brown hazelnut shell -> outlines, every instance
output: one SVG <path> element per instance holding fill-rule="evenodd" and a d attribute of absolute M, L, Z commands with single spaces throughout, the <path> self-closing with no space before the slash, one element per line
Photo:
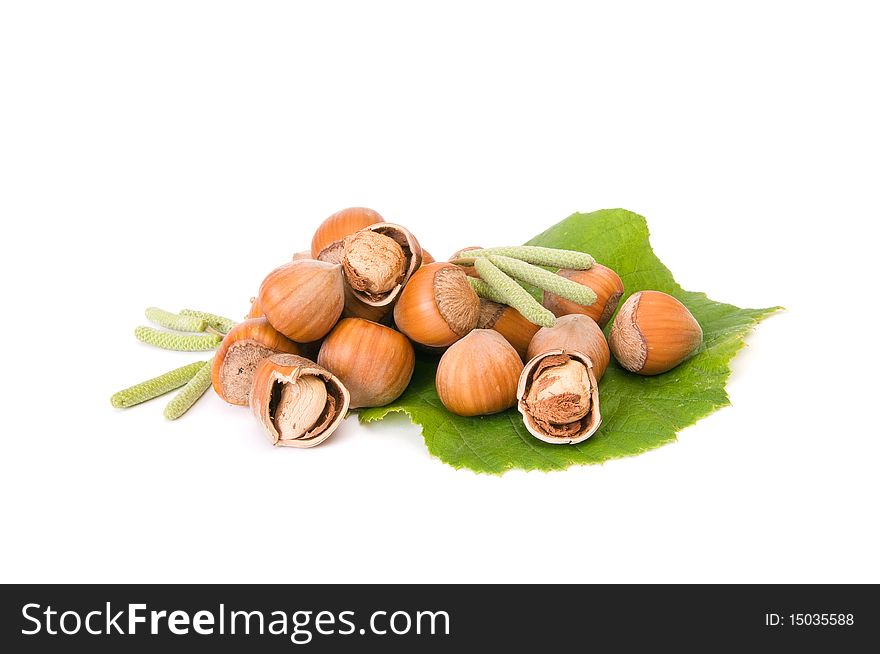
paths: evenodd
<path fill-rule="evenodd" d="M 264 428 L 272 445 L 302 448 L 309 448 L 320 444 L 330 437 L 345 418 L 350 405 L 350 397 L 348 391 L 339 379 L 313 362 L 298 356 L 286 354 L 276 354 L 263 360 L 255 371 L 249 403 L 252 411 Z M 324 409 L 315 426 L 301 438 L 285 439 L 279 430 L 276 421 L 277 411 L 281 408 L 279 388 L 286 384 L 295 383 L 302 377 L 316 377 L 325 384 L 327 399 Z"/>
<path fill-rule="evenodd" d="M 593 363 L 593 371 L 597 380 L 601 380 L 610 362 L 610 350 L 604 334 L 593 319 L 581 314 L 571 314 L 558 318 L 554 327 L 542 328 L 536 333 L 528 348 L 527 358 L 531 359 L 540 354 L 557 349 L 579 352 L 589 357 Z"/>
<path fill-rule="evenodd" d="M 247 405 L 254 373 L 261 360 L 276 353 L 301 354 L 300 346 L 275 330 L 264 316 L 245 320 L 232 328 L 224 337 L 214 357 L 212 365 L 212 386 L 219 397 L 228 403 L 243 406 Z"/>
<path fill-rule="evenodd" d="M 256 297 L 251 298 L 251 303 L 249 311 L 245 319 L 264 317 L 264 314 L 258 298 Z"/>
<path fill-rule="evenodd" d="M 407 387 L 414 371 L 415 355 L 412 345 L 404 335 L 388 327 L 358 318 L 346 318 L 339 323 L 323 342 L 317 358 L 318 364 L 335 374 L 347 387 L 351 396 L 351 408 L 383 406 L 397 399 Z"/>
<path fill-rule="evenodd" d="M 529 346 L 540 327 L 527 319 L 515 309 L 506 305 L 496 303 L 486 299 L 480 299 L 480 316 L 477 328 L 482 329 L 491 329 L 501 334 L 514 348 L 523 360 L 527 360 Z"/>
<path fill-rule="evenodd" d="M 391 223 L 378 223 L 359 231 L 369 230 L 390 238 L 398 244 L 403 251 L 405 262 L 403 276 L 391 290 L 378 296 L 352 289 L 354 296 L 367 306 L 381 308 L 390 306 L 395 302 L 411 277 L 422 265 L 422 250 L 418 241 L 412 233 L 403 226 Z"/>
<path fill-rule="evenodd" d="M 404 227 L 391 223 L 381 223 L 374 225 L 370 225 L 359 231 L 370 230 L 393 239 L 402 249 L 405 259 L 405 270 L 403 275 L 391 290 L 378 296 L 374 296 L 357 290 L 348 283 L 345 284 L 345 302 L 343 316 L 361 318 L 374 322 L 384 323 L 389 321 L 394 305 L 411 277 L 422 265 L 422 250 L 416 238 Z M 328 245 L 321 253 L 319 259 L 325 262 L 342 265 L 345 270 L 345 242 L 341 240 Z"/>
<path fill-rule="evenodd" d="M 321 339 L 333 328 L 342 313 L 345 296 L 345 285 L 341 266 L 314 260 L 298 260 L 283 265 L 271 272 L 262 283 L 258 296 L 261 309 L 273 327 L 292 340 L 303 343 Z"/>
<path fill-rule="evenodd" d="M 478 323 L 480 311 L 479 299 L 459 266 L 445 262 L 435 262 L 416 271 L 404 289 L 394 309 L 394 320 L 397 327 L 413 341 L 429 348 L 444 348 L 454 343 L 469 333 Z"/>
<path fill-rule="evenodd" d="M 585 441 L 595 433 L 601 424 L 601 417 L 598 388 L 598 382 L 594 373 L 594 366 L 591 358 L 579 352 L 573 352 L 560 349 L 546 351 L 531 359 L 525 366 L 519 379 L 517 390 L 518 409 L 522 416 L 527 430 L 538 439 L 551 444 L 575 444 Z M 540 371 L 545 362 L 556 357 L 565 357 L 580 362 L 585 366 L 590 385 L 590 409 L 586 417 L 579 421 L 577 431 L 562 437 L 554 435 L 548 431 L 547 424 L 531 414 L 525 399 L 528 395 L 536 373 Z"/>
<path fill-rule="evenodd" d="M 663 292 L 649 290 L 633 293 L 621 307 L 612 325 L 609 339 L 611 350 L 619 363 L 627 370 L 644 375 L 654 375 L 666 372 L 677 366 L 696 352 L 702 343 L 703 334 L 701 326 L 687 308 L 679 300 Z"/>
<path fill-rule="evenodd" d="M 438 396 L 445 407 L 454 414 L 469 417 L 493 414 L 506 410 L 516 404 L 516 391 L 523 364 L 517 352 L 499 333 L 492 330 L 475 329 L 448 349 L 441 358 L 435 379 Z"/>
<path fill-rule="evenodd" d="M 624 292 L 624 286 L 621 279 L 614 270 L 600 264 L 594 264 L 589 270 L 559 270 L 557 274 L 572 281 L 589 287 L 596 293 L 597 299 L 592 305 L 584 306 L 546 291 L 543 296 L 543 306 L 559 317 L 572 314 L 582 314 L 590 317 L 603 329 L 614 313 Z"/>
<path fill-rule="evenodd" d="M 323 221 L 314 234 L 311 246 L 311 258 L 318 259 L 323 251 L 329 246 L 341 240 L 347 236 L 366 227 L 377 223 L 384 222 L 384 218 L 374 210 L 362 207 L 351 207 L 334 213 Z"/>

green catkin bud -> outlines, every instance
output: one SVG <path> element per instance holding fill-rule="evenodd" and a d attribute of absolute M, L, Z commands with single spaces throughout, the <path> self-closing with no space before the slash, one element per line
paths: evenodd
<path fill-rule="evenodd" d="M 590 255 L 582 252 L 533 246 L 512 246 L 506 247 L 490 248 L 464 251 L 456 261 L 467 262 L 479 257 L 505 256 L 535 265 L 545 266 L 559 269 L 584 270 L 590 269 L 596 263 L 594 258 Z"/>
<path fill-rule="evenodd" d="M 212 360 L 201 363 L 201 367 L 195 375 L 168 404 L 164 411 L 165 418 L 172 420 L 176 420 L 187 412 L 204 394 L 211 386 L 211 378 Z"/>
<path fill-rule="evenodd" d="M 135 329 L 135 337 L 142 342 L 164 349 L 180 351 L 208 351 L 215 350 L 223 339 L 215 334 L 183 334 L 159 330 L 151 327 L 140 326 Z"/>
<path fill-rule="evenodd" d="M 154 307 L 150 307 L 145 310 L 145 315 L 148 320 L 163 327 L 177 331 L 184 332 L 204 332 L 208 325 L 207 321 L 200 317 L 187 315 L 179 315 Z"/>
<path fill-rule="evenodd" d="M 487 258 L 481 257 L 475 260 L 476 271 L 484 281 L 488 283 L 504 303 L 520 312 L 525 318 L 537 325 L 545 327 L 551 327 L 555 325 L 555 316 L 540 304 L 524 289 L 513 279 L 502 271 Z"/>
<path fill-rule="evenodd" d="M 185 385 L 198 373 L 204 362 L 198 362 L 186 365 L 118 392 L 111 397 L 111 405 L 116 408 L 128 408 L 152 399 Z"/>
<path fill-rule="evenodd" d="M 474 290 L 479 297 L 504 305 L 505 301 L 501 294 L 494 290 L 493 287 L 483 280 L 478 278 L 468 276 L 468 280 Z"/>
<path fill-rule="evenodd" d="M 228 333 L 238 322 L 215 314 L 189 309 L 183 309 L 179 314 L 183 316 L 190 316 L 203 319 L 207 322 L 209 326 L 224 334 Z"/>
<path fill-rule="evenodd" d="M 489 256 L 489 260 L 498 268 L 505 273 L 519 280 L 555 294 L 578 304 L 586 306 L 592 305 L 597 299 L 595 292 L 587 286 L 577 283 L 538 267 L 519 260 L 504 256 Z"/>

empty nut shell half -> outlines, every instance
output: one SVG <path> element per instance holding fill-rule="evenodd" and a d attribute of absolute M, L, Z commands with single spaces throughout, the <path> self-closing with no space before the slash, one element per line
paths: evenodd
<path fill-rule="evenodd" d="M 262 361 L 256 370 L 250 395 L 250 405 L 253 413 L 263 426 L 273 445 L 303 448 L 314 447 L 329 438 L 346 416 L 350 402 L 349 392 L 337 377 L 311 361 L 295 355 L 277 354 Z"/>
<path fill-rule="evenodd" d="M 523 417 L 527 430 L 538 439 L 551 444 L 575 444 L 585 441 L 596 432 L 601 423 L 598 387 L 590 358 L 580 353 L 562 350 L 551 350 L 535 357 L 526 364 L 520 378 L 517 390 L 518 408 Z"/>

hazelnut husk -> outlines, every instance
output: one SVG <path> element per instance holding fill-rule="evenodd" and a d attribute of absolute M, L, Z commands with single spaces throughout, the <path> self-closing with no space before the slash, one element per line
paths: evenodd
<path fill-rule="evenodd" d="M 394 309 L 394 320 L 397 328 L 413 341 L 429 348 L 446 348 L 468 334 L 476 327 L 480 314 L 480 301 L 460 267 L 446 262 L 437 262 L 423 267 L 413 275 L 404 289 Z"/>
<path fill-rule="evenodd" d="M 557 274 L 572 281 L 589 287 L 596 293 L 597 299 L 592 305 L 581 305 L 572 301 L 549 292 L 544 292 L 543 299 L 543 306 L 559 317 L 572 314 L 582 314 L 590 317 L 598 324 L 600 328 L 604 328 L 614 313 L 624 292 L 624 286 L 621 279 L 614 270 L 600 264 L 594 264 L 589 270 L 559 270 Z"/>
<path fill-rule="evenodd" d="M 407 387 L 414 371 L 415 355 L 412 345 L 404 335 L 388 327 L 358 318 L 346 318 L 339 323 L 323 342 L 317 358 L 318 363 L 341 379 L 351 394 L 351 408 L 383 406 L 397 399 Z"/>
<path fill-rule="evenodd" d="M 593 372 L 593 363 L 589 357 L 579 352 L 573 352 L 557 349 L 540 354 L 527 363 L 519 379 L 517 391 L 518 408 L 523 417 L 527 430 L 538 439 L 551 444 L 574 444 L 582 442 L 594 434 L 601 424 L 601 419 L 597 381 Z"/>
<path fill-rule="evenodd" d="M 610 362 L 610 350 L 604 334 L 594 320 L 582 314 L 572 314 L 558 318 L 554 327 L 541 328 L 535 335 L 528 347 L 527 359 L 531 359 L 540 354 L 557 349 L 579 352 L 589 357 L 593 363 L 593 371 L 597 380 L 601 380 Z"/>
<path fill-rule="evenodd" d="M 255 370 L 262 360 L 276 353 L 301 354 L 300 346 L 275 330 L 264 317 L 247 319 L 232 328 L 224 337 L 213 359 L 211 375 L 212 385 L 218 396 L 228 403 L 243 406 L 247 404 Z"/>
<path fill-rule="evenodd" d="M 497 303 L 486 299 L 480 299 L 480 313 L 477 328 L 482 329 L 491 329 L 501 334 L 514 348 L 523 360 L 528 359 L 528 349 L 530 344 L 540 327 L 527 319 L 515 309 L 506 305 Z"/>
<path fill-rule="evenodd" d="M 320 340 L 333 328 L 342 313 L 345 296 L 345 284 L 341 265 L 312 260 L 298 260 L 283 265 L 271 272 L 262 283 L 258 296 L 260 307 L 273 327 L 292 340 L 302 343 Z"/>
<path fill-rule="evenodd" d="M 435 378 L 437 394 L 444 406 L 451 412 L 461 416 L 469 417 L 493 414 L 506 410 L 516 403 L 517 384 L 524 366 L 516 350 L 497 332 L 492 330 L 476 329 L 452 345 L 441 357 Z"/>
<path fill-rule="evenodd" d="M 255 371 L 249 402 L 253 413 L 263 426 L 273 445 L 303 448 L 314 447 L 329 438 L 346 416 L 350 403 L 349 393 L 340 380 L 327 370 L 302 357 L 286 354 L 275 354 L 262 361 Z"/>
<path fill-rule="evenodd" d="M 703 334 L 701 326 L 687 308 L 675 298 L 665 293 L 649 290 L 635 293 L 623 304 L 613 322 L 609 338 L 610 347 L 616 359 L 625 369 L 644 375 L 654 375 L 663 373 L 675 367 L 695 353 L 701 345 Z"/>
<path fill-rule="evenodd" d="M 362 207 L 353 207 L 338 211 L 324 220 L 314 234 L 311 246 L 311 259 L 319 259 L 326 248 L 340 241 L 349 235 L 371 225 L 384 222 L 383 217 L 374 210 Z"/>

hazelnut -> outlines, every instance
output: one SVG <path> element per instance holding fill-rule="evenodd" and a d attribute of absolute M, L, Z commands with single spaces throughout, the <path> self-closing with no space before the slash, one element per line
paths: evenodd
<path fill-rule="evenodd" d="M 298 260 L 283 265 L 271 272 L 262 283 L 257 299 L 264 314 L 274 328 L 295 342 L 309 342 L 321 339 L 333 328 L 342 313 L 345 295 L 345 285 L 341 265 L 312 260 Z"/>
<path fill-rule="evenodd" d="M 376 322 L 384 322 L 389 315 L 410 277 L 422 264 L 422 250 L 414 236 L 402 226 L 389 223 L 380 223 L 364 228 L 325 248 L 320 256 L 320 261 L 342 265 L 346 283 L 344 316 L 362 318 Z"/>
<path fill-rule="evenodd" d="M 619 363 L 627 370 L 645 375 L 656 375 L 670 370 L 695 353 L 701 344 L 703 334 L 700 325 L 690 312 L 680 301 L 665 293 L 650 290 L 635 293 L 623 304 L 613 322 L 609 338 L 611 350 Z"/>
<path fill-rule="evenodd" d="M 306 448 L 316 446 L 328 438 L 344 419 L 349 408 L 349 393 L 343 384 L 328 371 L 308 360 L 298 356 L 287 354 L 275 354 L 261 361 L 255 372 L 249 401 L 252 411 L 263 426 L 273 445 Z"/>
<path fill-rule="evenodd" d="M 528 359 L 528 348 L 533 338 L 540 328 L 524 317 L 515 309 L 506 305 L 497 303 L 486 299 L 480 299 L 480 315 L 477 328 L 482 329 L 491 329 L 498 332 L 512 345 L 523 360 Z"/>
<path fill-rule="evenodd" d="M 394 319 L 398 329 L 415 342 L 430 348 L 442 348 L 451 345 L 469 333 L 478 323 L 480 311 L 480 301 L 460 267 L 449 263 L 437 262 L 423 267 L 414 274 L 404 289 L 394 310 Z"/>
<path fill-rule="evenodd" d="M 395 400 L 404 392 L 410 381 L 414 370 L 415 356 L 412 345 L 404 335 L 388 327 L 359 318 L 346 318 L 341 321 L 327 337 L 322 344 L 317 358 L 318 364 L 339 377 L 351 394 L 351 408 L 383 406 Z"/>
<path fill-rule="evenodd" d="M 593 372 L 593 363 L 590 358 L 579 352 L 570 352 L 558 349 L 540 354 L 527 363 L 520 377 L 517 390 L 518 408 L 524 419 L 524 423 L 529 432 L 544 442 L 555 444 L 574 444 L 584 441 L 595 433 L 601 422 L 599 405 L 598 384 Z"/>
<path fill-rule="evenodd" d="M 213 388 L 219 397 L 230 404 L 247 406 L 254 373 L 261 360 L 276 353 L 300 354 L 301 350 L 298 344 L 290 340 L 273 328 L 264 317 L 247 319 L 232 328 L 224 337 L 213 360 L 211 374 Z"/>
<path fill-rule="evenodd" d="M 311 246 L 311 258 L 318 259 L 326 248 L 342 240 L 347 236 L 364 228 L 384 221 L 381 215 L 372 209 L 360 207 L 353 207 L 338 211 L 324 220 L 314 234 Z"/>
<path fill-rule="evenodd" d="M 557 319 L 556 326 L 541 328 L 535 335 L 528 348 L 527 358 L 531 359 L 548 351 L 558 349 L 573 352 L 579 352 L 587 356 L 592 360 L 594 373 L 597 380 L 601 380 L 604 375 L 610 360 L 610 350 L 604 334 L 592 318 L 580 314 L 571 314 Z"/>
<path fill-rule="evenodd" d="M 595 264 L 588 270 L 559 270 L 557 274 L 567 279 L 589 287 L 595 292 L 597 299 L 592 305 L 581 305 L 546 291 L 543 297 L 543 306 L 559 317 L 572 314 L 582 314 L 590 317 L 603 329 L 612 316 L 624 291 L 623 282 L 614 270 L 599 264 Z"/>
<path fill-rule="evenodd" d="M 450 347 L 442 356 L 436 374 L 436 389 L 441 402 L 451 412 L 465 417 L 495 414 L 511 407 L 516 403 L 517 385 L 524 366 L 516 350 L 498 333 L 492 330 L 476 329 Z"/>

